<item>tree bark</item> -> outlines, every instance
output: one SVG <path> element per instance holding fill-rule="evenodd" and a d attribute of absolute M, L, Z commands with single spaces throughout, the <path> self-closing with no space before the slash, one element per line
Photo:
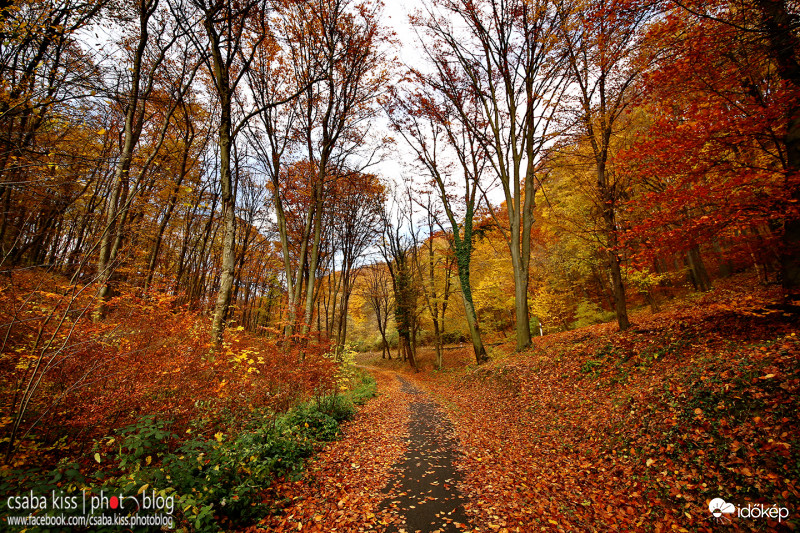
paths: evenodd
<path fill-rule="evenodd" d="M 708 292 L 712 287 L 710 279 L 701 256 L 699 245 L 696 244 L 687 251 L 687 260 L 696 289 L 701 292 Z"/>
<path fill-rule="evenodd" d="M 219 135 L 221 202 L 224 232 L 223 237 L 223 250 L 219 291 L 216 300 L 211 332 L 212 342 L 215 346 L 221 345 L 223 338 L 224 322 L 230 303 L 233 285 L 235 261 L 235 199 L 232 184 L 230 161 L 231 149 L 231 111 L 230 98 L 229 94 L 222 106 Z M 227 74 L 223 75 L 227 78 Z"/>

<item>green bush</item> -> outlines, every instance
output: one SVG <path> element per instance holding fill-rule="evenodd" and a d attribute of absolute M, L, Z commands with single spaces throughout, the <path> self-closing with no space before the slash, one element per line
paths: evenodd
<path fill-rule="evenodd" d="M 124 437 L 120 443 L 119 466 L 134 470 L 120 490 L 126 493 L 134 492 L 146 484 L 153 487 L 168 487 L 167 492 L 176 494 L 176 505 L 183 517 L 194 529 L 202 531 L 218 529 L 217 518 L 222 517 L 235 523 L 262 515 L 269 510 L 259 497 L 259 492 L 279 476 L 296 477 L 302 471 L 305 460 L 312 455 L 319 443 L 335 440 L 340 434 L 340 423 L 351 419 L 356 414 L 352 394 L 361 403 L 374 394 L 375 382 L 370 376 L 362 376 L 360 385 L 350 394 L 325 396 L 300 406 L 281 416 L 254 411 L 252 418 L 256 423 L 232 439 L 218 432 L 212 439 L 195 437 L 185 441 L 172 451 L 164 451 L 168 442 L 177 440 L 177 436 L 167 431 L 170 422 L 147 417 L 138 423 L 119 432 Z M 148 453 L 159 454 L 160 468 L 149 467 Z"/>
<path fill-rule="evenodd" d="M 292 414 L 289 420 L 289 424 L 292 431 L 306 439 L 325 442 L 334 440 L 339 435 L 339 424 L 335 418 L 312 407 L 308 407 L 298 410 Z"/>
<path fill-rule="evenodd" d="M 371 376 L 365 373 L 363 373 L 355 378 L 358 380 L 355 387 L 349 394 L 350 397 L 354 405 L 363 405 L 368 400 L 376 395 L 377 385 L 375 379 Z"/>
<path fill-rule="evenodd" d="M 442 340 L 443 344 L 451 344 L 464 343 L 468 341 L 468 335 L 462 332 L 453 331 L 451 332 L 446 332 L 441 335 Z"/>
<path fill-rule="evenodd" d="M 349 396 L 337 395 L 331 395 L 321 399 L 317 408 L 320 412 L 329 416 L 339 423 L 352 420 L 355 415 L 356 411 L 352 401 Z"/>
<path fill-rule="evenodd" d="M 391 349 L 397 349 L 399 342 L 399 335 L 396 329 L 391 328 L 387 331 L 386 335 L 388 344 Z M 380 347 L 380 343 L 378 346 Z"/>
<path fill-rule="evenodd" d="M 168 450 L 168 441 L 176 437 L 168 428 L 172 422 L 164 419 L 157 419 L 155 415 L 149 415 L 142 418 L 139 422 L 116 431 L 120 441 L 119 460 L 119 466 L 122 468 L 145 461 L 147 457 L 161 456 Z"/>

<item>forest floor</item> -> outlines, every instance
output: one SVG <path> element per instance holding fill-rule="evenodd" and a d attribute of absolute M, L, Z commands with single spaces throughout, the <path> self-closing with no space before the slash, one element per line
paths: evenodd
<path fill-rule="evenodd" d="M 536 338 L 530 350 L 516 354 L 510 344 L 492 348 L 492 362 L 478 366 L 471 361 L 471 351 L 461 346 L 445 350 L 444 370 L 434 370 L 432 349 L 419 350 L 419 373 L 398 360 L 382 360 L 379 354 L 362 354 L 359 359 L 377 378 L 379 395 L 362 409 L 341 438 L 315 457 L 302 480 L 277 484 L 269 492 L 282 509 L 253 528 L 271 531 L 395 531 L 399 532 L 470 531 L 793 531 L 800 525 L 800 429 L 797 423 L 800 386 L 800 341 L 797 317 L 785 314 L 775 304 L 775 294 L 739 282 L 677 303 L 659 313 L 634 313 L 632 329 L 621 333 L 612 323 Z M 708 504 L 718 497 L 734 505 L 735 512 L 713 516 Z"/>

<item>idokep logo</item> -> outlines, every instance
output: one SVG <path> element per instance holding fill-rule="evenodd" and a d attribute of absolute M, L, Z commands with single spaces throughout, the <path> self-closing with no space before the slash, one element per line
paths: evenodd
<path fill-rule="evenodd" d="M 788 508 L 771 505 L 757 504 L 749 503 L 745 506 L 741 506 L 737 509 L 734 504 L 725 502 L 722 498 L 714 498 L 709 504 L 709 510 L 714 518 L 719 521 L 722 520 L 729 521 L 730 517 L 725 515 L 734 515 L 738 518 L 745 519 L 771 519 L 780 522 L 789 517 L 789 512 Z"/>
<path fill-rule="evenodd" d="M 762 504 L 749 504 L 745 507 L 740 507 L 736 515 L 740 518 L 747 518 L 758 519 L 760 518 L 776 520 L 779 522 L 789 517 L 789 509 L 784 507 L 779 507 L 776 505 L 769 506 Z"/>
<path fill-rule="evenodd" d="M 722 498 L 714 498 L 709 504 L 709 510 L 716 519 L 730 519 L 724 515 L 735 513 L 736 508 L 733 504 L 725 502 Z"/>

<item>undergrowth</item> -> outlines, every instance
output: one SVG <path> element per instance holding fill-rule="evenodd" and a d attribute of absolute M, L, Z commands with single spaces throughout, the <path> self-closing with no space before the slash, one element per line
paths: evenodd
<path fill-rule="evenodd" d="M 347 382 L 335 394 L 321 395 L 281 414 L 266 408 L 253 408 L 237 432 L 216 431 L 220 420 L 198 418 L 191 421 L 188 428 L 180 435 L 172 419 L 147 416 L 94 443 L 94 456 L 98 470 L 88 473 L 77 462 L 64 460 L 55 469 L 45 470 L 34 468 L 6 470 L 0 483 L 0 490 L 5 494 L 46 495 L 47 507 L 34 515 L 83 515 L 82 498 L 122 496 L 122 503 L 133 497 L 139 506 L 146 498 L 164 505 L 137 511 L 146 514 L 160 513 L 172 516 L 182 531 L 218 531 L 246 525 L 272 511 L 274 503 L 264 495 L 270 484 L 281 478 L 294 479 L 299 477 L 306 460 L 322 445 L 339 437 L 342 423 L 352 419 L 358 406 L 376 394 L 375 380 L 367 375 L 347 370 Z M 106 504 L 94 514 L 108 517 L 125 516 L 132 508 L 114 509 L 111 503 Z M 69 502 L 75 496 L 79 505 L 74 509 L 52 509 L 51 500 L 57 497 Z M 119 526 L 90 528 L 94 531 L 119 531 Z M 61 530 L 40 528 L 42 532 Z M 10 515 L 14 510 L 2 509 Z"/>

